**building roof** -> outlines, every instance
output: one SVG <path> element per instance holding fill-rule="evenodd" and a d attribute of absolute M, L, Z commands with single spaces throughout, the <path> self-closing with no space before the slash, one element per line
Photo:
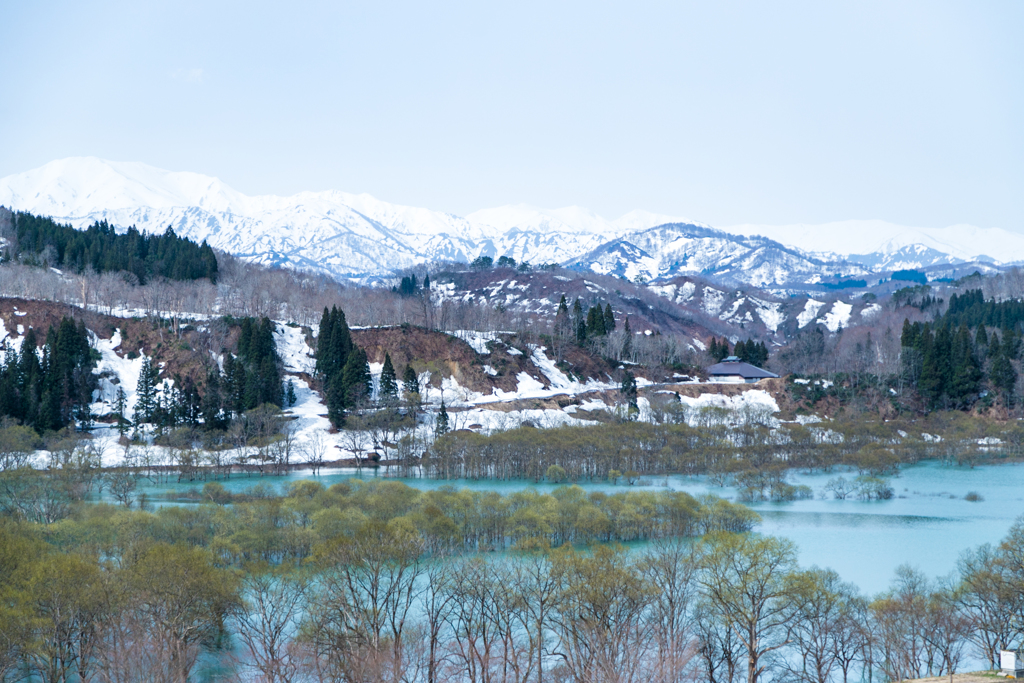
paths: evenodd
<path fill-rule="evenodd" d="M 707 371 L 709 376 L 740 376 L 746 379 L 778 378 L 778 375 L 744 362 L 740 361 L 734 356 L 730 356 L 721 362 L 709 367 Z"/>

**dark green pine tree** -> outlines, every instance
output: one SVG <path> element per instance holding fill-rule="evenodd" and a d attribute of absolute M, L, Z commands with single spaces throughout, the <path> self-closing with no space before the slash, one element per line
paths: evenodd
<path fill-rule="evenodd" d="M 595 306 L 588 309 L 587 316 L 587 337 L 594 337 L 603 336 L 605 332 L 603 311 L 600 306 Z"/>
<path fill-rule="evenodd" d="M 337 373 L 325 388 L 325 401 L 327 405 L 328 413 L 328 418 L 333 426 L 340 429 L 344 425 L 346 401 L 344 385 L 344 377 L 342 373 Z"/>
<path fill-rule="evenodd" d="M 225 352 L 223 381 L 221 383 L 221 408 L 227 413 L 237 415 L 244 411 L 242 399 L 245 388 L 245 371 L 241 361 L 237 362 L 231 352 Z"/>
<path fill-rule="evenodd" d="M 985 326 L 983 324 L 978 326 L 975 338 L 975 344 L 978 349 L 987 348 L 988 344 L 988 338 Z"/>
<path fill-rule="evenodd" d="M 399 392 L 396 373 L 389 354 L 386 351 L 378 386 L 378 401 L 384 404 L 391 404 L 397 401 Z"/>
<path fill-rule="evenodd" d="M 635 419 L 639 412 L 637 399 L 638 393 L 635 377 L 628 369 L 623 373 L 623 377 L 620 389 L 621 393 L 627 404 L 627 415 L 628 419 Z"/>
<path fill-rule="evenodd" d="M 1020 338 L 1015 332 L 1014 328 L 1010 327 L 1005 331 L 1002 344 L 1003 353 L 1011 360 L 1016 360 L 1019 356 Z"/>
<path fill-rule="evenodd" d="M 225 426 L 222 413 L 221 378 L 218 369 L 214 368 L 208 372 L 205 390 L 200 408 L 203 424 L 206 429 L 222 428 Z"/>
<path fill-rule="evenodd" d="M 1000 353 L 992 362 L 989 374 L 990 379 L 993 385 L 1003 393 L 1005 404 L 1011 408 L 1014 403 L 1014 391 L 1017 380 L 1017 374 L 1011 362 L 1005 353 Z"/>
<path fill-rule="evenodd" d="M 556 313 L 554 326 L 556 336 L 563 339 L 568 337 L 573 334 L 571 318 L 565 296 L 562 294 Z"/>
<path fill-rule="evenodd" d="M 576 342 L 581 345 L 585 343 L 587 335 L 587 331 L 586 318 L 580 300 L 577 298 L 574 303 L 572 310 L 572 320 L 574 333 Z"/>
<path fill-rule="evenodd" d="M 350 353 L 353 347 L 351 335 L 344 312 L 340 309 L 333 309 L 332 314 L 332 328 L 329 351 L 329 364 L 333 372 L 340 372 L 347 362 Z"/>
<path fill-rule="evenodd" d="M 911 324 L 909 319 L 905 318 L 902 329 L 901 340 L 901 346 L 904 348 L 918 348 L 919 346 L 918 335 L 920 331 L 920 323 Z"/>
<path fill-rule="evenodd" d="M 408 394 L 420 394 L 420 389 L 417 374 L 411 365 L 407 364 L 404 369 L 402 382 L 404 391 Z"/>
<path fill-rule="evenodd" d="M 122 387 L 118 386 L 115 394 L 114 409 L 114 415 L 119 436 L 124 436 L 128 428 L 129 422 L 125 415 L 127 407 L 127 395 Z"/>
<path fill-rule="evenodd" d="M 967 406 L 978 391 L 982 375 L 981 367 L 975 355 L 970 334 L 966 323 L 962 323 L 952 341 L 951 354 L 951 362 L 952 370 L 948 389 L 948 393 L 955 406 L 959 408 Z"/>
<path fill-rule="evenodd" d="M 947 388 L 947 382 L 949 363 L 948 345 L 941 333 L 942 327 L 933 333 L 926 324 L 919 338 L 922 356 L 922 366 L 918 384 L 919 392 L 929 406 L 936 407 Z"/>
<path fill-rule="evenodd" d="M 330 312 L 325 305 L 319 328 L 317 339 L 317 347 L 314 352 L 314 356 L 316 360 L 315 368 L 317 373 L 323 376 L 329 374 L 327 366 L 329 350 L 331 346 L 331 335 L 333 328 L 333 320 Z"/>
<path fill-rule="evenodd" d="M 144 357 L 142 363 L 136 390 L 135 419 L 136 427 L 152 421 L 157 408 L 157 398 L 156 389 L 157 371 L 153 366 L 150 357 Z"/>
<path fill-rule="evenodd" d="M 439 412 L 436 417 L 435 424 L 435 438 L 438 438 L 442 437 L 450 431 L 449 417 L 448 416 L 444 400 L 442 399 Z"/>
<path fill-rule="evenodd" d="M 429 291 L 431 287 L 431 282 L 429 276 L 429 274 L 426 274 L 423 281 L 423 285 L 422 286 L 424 290 Z"/>
<path fill-rule="evenodd" d="M 344 405 L 348 408 L 354 408 L 369 396 L 371 385 L 371 376 L 365 351 L 356 346 L 348 355 L 348 359 L 342 373 L 342 385 L 344 393 Z"/>
<path fill-rule="evenodd" d="M 997 332 L 993 331 L 989 338 L 987 354 L 989 358 L 994 358 L 1001 354 L 1002 349 L 999 336 Z"/>
<path fill-rule="evenodd" d="M 747 348 L 747 344 L 742 341 L 738 341 L 735 345 L 733 352 L 733 355 L 740 359 L 741 361 L 748 362 Z"/>
<path fill-rule="evenodd" d="M 297 401 L 294 382 L 290 377 L 286 384 L 285 392 L 285 396 L 287 403 L 290 407 L 295 405 Z"/>
<path fill-rule="evenodd" d="M 725 358 L 730 355 L 730 348 L 728 340 L 724 338 L 722 338 L 719 343 L 717 348 L 717 352 L 714 357 L 716 362 L 720 362 Z"/>
<path fill-rule="evenodd" d="M 716 338 L 712 336 L 710 343 L 708 347 L 708 352 L 712 359 L 716 361 L 718 360 L 718 342 Z"/>
<path fill-rule="evenodd" d="M 244 386 L 242 394 L 242 405 L 243 411 L 251 410 L 259 406 L 261 402 L 261 377 L 257 372 L 251 371 L 246 368 L 241 371 L 244 378 Z"/>
<path fill-rule="evenodd" d="M 613 311 L 609 302 L 605 307 L 603 315 L 604 317 L 604 325 L 605 333 L 609 334 L 616 329 L 616 325 Z"/>

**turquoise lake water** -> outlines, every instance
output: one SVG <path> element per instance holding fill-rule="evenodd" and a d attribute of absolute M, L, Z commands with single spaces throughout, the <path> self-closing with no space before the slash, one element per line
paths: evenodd
<path fill-rule="evenodd" d="M 1018 516 L 1024 514 L 1024 465 L 1009 464 L 963 468 L 928 462 L 904 468 L 890 483 L 897 497 L 884 501 L 837 500 L 817 498 L 828 479 L 841 475 L 851 480 L 857 473 L 789 474 L 789 483 L 809 485 L 816 493 L 815 499 L 780 503 L 759 503 L 749 505 L 763 517 L 758 532 L 789 538 L 798 546 L 801 565 L 831 568 L 870 595 L 885 590 L 897 566 L 907 563 L 920 569 L 933 578 L 955 571 L 957 559 L 964 550 L 985 543 L 998 543 Z M 462 480 L 447 481 L 413 478 L 396 478 L 412 486 L 426 489 L 448 485 L 506 492 L 530 488 L 552 490 L 556 485 L 526 481 Z M 648 490 L 680 489 L 695 494 L 708 492 L 735 500 L 735 489 L 711 485 L 704 477 L 669 477 L 645 478 Z M 235 477 L 220 482 L 230 491 L 240 491 L 259 483 L 281 490 L 290 482 L 313 477 L 310 472 L 297 471 L 282 477 Z M 360 476 L 353 470 L 324 470 L 317 479 L 327 485 L 359 476 L 365 479 L 374 478 L 374 471 L 365 469 Z M 203 485 L 199 484 L 156 484 L 145 488 L 149 495 Z M 583 482 L 582 487 L 589 490 L 623 491 L 627 486 Z M 985 498 L 979 502 L 969 502 L 963 497 L 972 490 Z"/>

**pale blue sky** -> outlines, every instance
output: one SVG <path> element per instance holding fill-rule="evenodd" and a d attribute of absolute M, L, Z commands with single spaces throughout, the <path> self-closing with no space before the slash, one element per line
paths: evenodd
<path fill-rule="evenodd" d="M 547 207 L 583 205 L 611 218 L 636 207 L 724 226 L 744 222 L 787 223 L 876 218 L 929 228 L 964 223 L 1024 231 L 1024 2 L 867 2 L 469 3 L 139 2 L 0 1 L 0 177 L 67 156 L 89 155 L 211 174 L 249 194 L 331 189 L 370 193 L 384 200 L 464 214 L 483 207 L 522 202 Z"/>

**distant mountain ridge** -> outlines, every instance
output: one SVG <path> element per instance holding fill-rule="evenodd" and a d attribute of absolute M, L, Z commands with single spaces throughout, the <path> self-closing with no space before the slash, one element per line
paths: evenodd
<path fill-rule="evenodd" d="M 0 179 L 0 205 L 46 215 L 81 228 L 101 219 L 123 228 L 133 224 L 143 231 L 160 232 L 170 226 L 178 233 L 255 262 L 317 271 L 346 279 L 381 276 L 431 260 L 471 261 L 478 256 L 510 256 L 520 262 L 564 264 L 575 269 L 653 281 L 687 274 L 773 289 L 816 282 L 825 277 L 842 277 L 979 260 L 997 264 L 1024 260 L 1024 237 L 1004 230 L 958 226 L 936 230 L 906 228 L 877 221 L 857 221 L 817 226 L 739 226 L 725 231 L 704 224 L 636 210 L 611 222 L 579 206 L 550 210 L 518 205 L 481 210 L 465 216 L 387 203 L 371 196 L 334 191 L 300 193 L 288 197 L 243 195 L 216 178 L 188 172 L 172 172 L 135 162 L 114 162 L 83 156 L 55 161 L 33 170 Z M 985 254 L 999 254 L 999 262 Z"/>

